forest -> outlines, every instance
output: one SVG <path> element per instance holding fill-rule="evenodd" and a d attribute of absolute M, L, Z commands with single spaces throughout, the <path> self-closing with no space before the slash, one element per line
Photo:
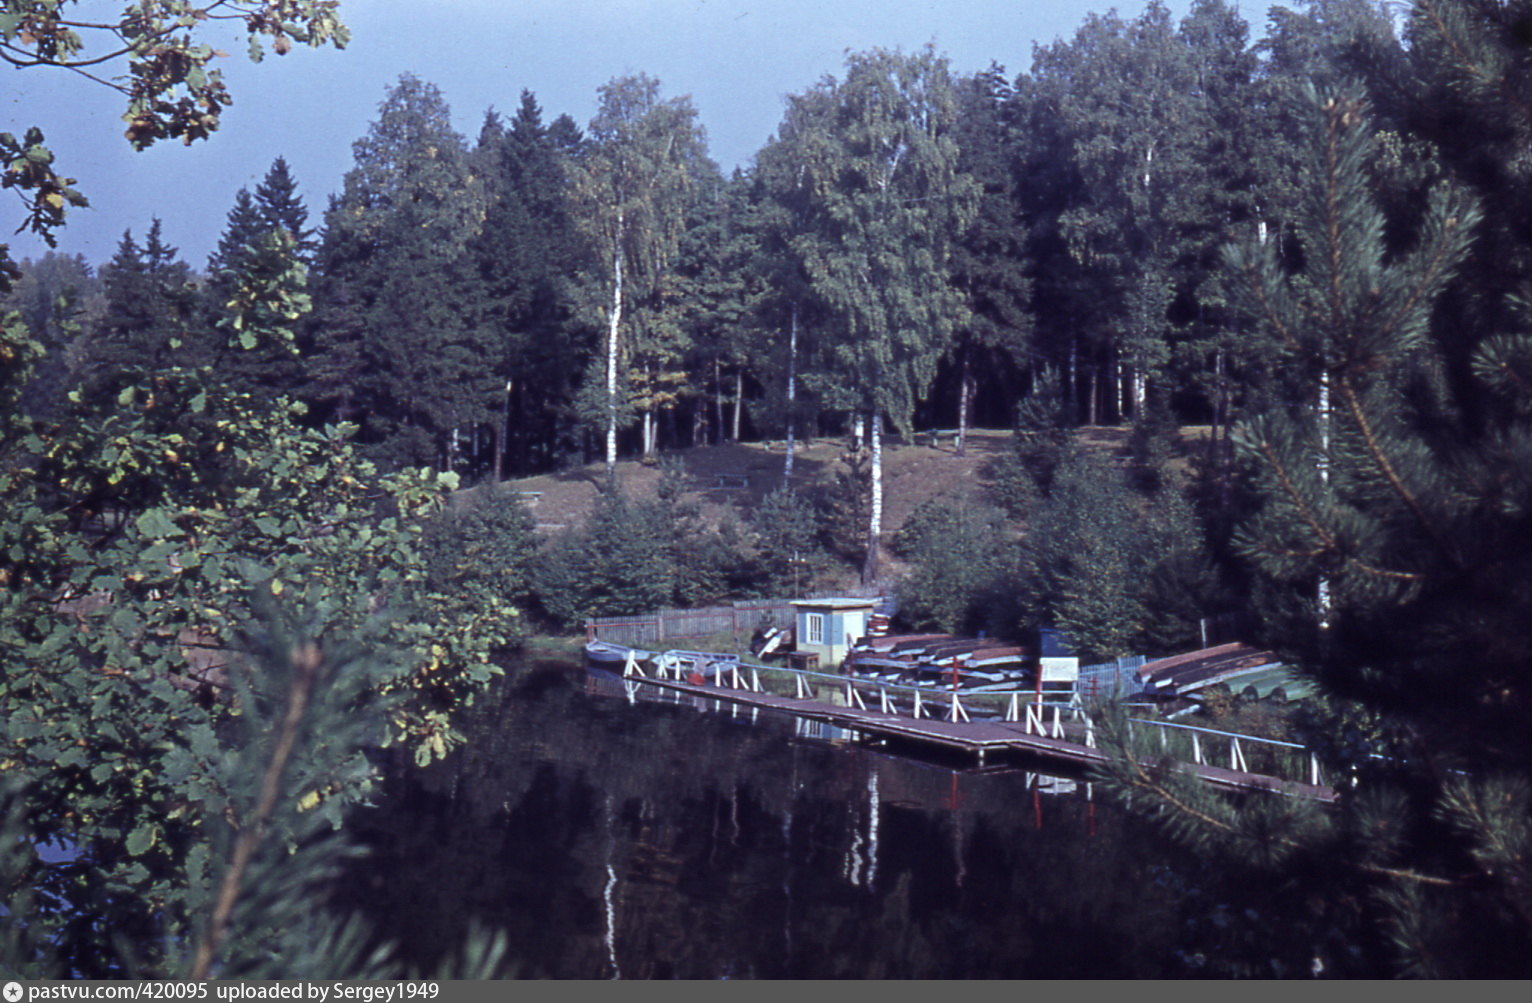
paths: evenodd
<path fill-rule="evenodd" d="M 788 96 L 779 128 L 750 164 L 726 176 L 711 159 L 696 107 L 642 72 L 610 79 L 588 124 L 544 112 L 532 91 L 464 137 L 435 85 L 407 74 L 390 84 L 339 191 L 314 212 L 282 157 L 231 206 L 212 257 L 188 264 L 153 219 L 103 263 L 57 254 L 0 263 L 0 496 L 1 771 L 11 838 L 0 852 L 0 891 L 10 915 L 36 918 L 0 931 L 6 971 L 251 975 L 386 971 L 358 926 L 300 905 L 348 849 L 333 831 L 371 785 L 378 745 L 428 764 L 462 742 L 452 723 L 526 636 L 600 615 L 782 593 L 796 569 L 897 591 L 907 626 L 1018 635 L 1044 624 L 1062 627 L 1087 657 L 1185 650 L 1203 618 L 1229 614 L 1321 685 L 1305 724 L 1333 774 L 1360 778 L 1339 811 L 1216 802 L 1124 757 L 1112 773 L 1124 803 L 1275 881 L 1328 890 L 1308 935 L 1343 943 L 1350 974 L 1526 975 L 1532 926 L 1532 567 L 1532 72 L 1532 5 L 1518 0 L 1414 0 L 1406 13 L 1372 0 L 1314 0 L 1270 8 L 1259 36 L 1227 0 L 1195 0 L 1179 22 L 1157 1 L 1135 18 L 1095 14 L 1022 70 L 955 74 L 937 50 L 850 52 L 843 70 Z M 189 3 L 158 0 L 115 27 L 133 71 L 128 142 L 207 138 L 225 99 Z M 890 436 L 1009 429 L 1011 445 L 985 486 L 922 506 L 895 536 L 883 528 L 883 455 Z M 781 444 L 781 486 L 741 522 L 708 527 L 687 504 L 677 450 L 743 440 Z M 609 476 L 589 521 L 549 536 L 509 494 L 470 507 L 448 503 L 462 489 L 601 461 Z M 49 237 L 84 202 L 37 130 L 0 137 L 5 186 L 23 196 L 24 227 Z M 0 57 L 18 66 L 67 68 L 85 44 L 60 4 L 4 3 Z M 336 3 L 319 0 L 222 3 L 274 51 L 345 40 Z M 846 441 L 845 471 L 830 492 L 795 491 L 796 444 L 831 435 Z M 1129 455 L 1115 463 L 1078 446 L 1079 428 L 1124 427 Z M 662 468 L 656 497 L 631 497 L 615 475 L 619 458 Z M 486 936 L 466 947 L 461 975 L 492 973 L 509 946 Z"/>

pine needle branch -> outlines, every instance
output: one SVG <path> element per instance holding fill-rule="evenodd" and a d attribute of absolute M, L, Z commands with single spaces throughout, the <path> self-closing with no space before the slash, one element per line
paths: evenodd
<path fill-rule="evenodd" d="M 317 646 L 310 643 L 295 648 L 290 655 L 294 674 L 287 707 L 263 779 L 254 814 L 243 826 L 231 856 L 230 866 L 223 876 L 207 933 L 198 947 L 190 977 L 197 980 L 207 980 L 218 951 L 227 935 L 231 916 L 239 896 L 243 880 L 277 805 L 285 770 L 296 746 L 299 732 L 323 662 Z"/>
<path fill-rule="evenodd" d="M 1444 538 L 1417 496 L 1405 483 L 1385 451 L 1349 377 L 1342 376 L 1339 388 L 1349 413 L 1361 433 L 1363 443 L 1377 468 L 1383 475 L 1395 493 L 1405 505 L 1453 568 L 1461 567 L 1459 557 Z"/>

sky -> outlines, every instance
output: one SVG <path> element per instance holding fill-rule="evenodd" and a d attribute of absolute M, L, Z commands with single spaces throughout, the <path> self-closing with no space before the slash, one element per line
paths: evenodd
<path fill-rule="evenodd" d="M 660 80 L 663 96 L 690 95 L 709 138 L 711 156 L 727 171 L 747 165 L 781 121 L 784 98 L 842 71 L 846 52 L 879 47 L 912 51 L 932 43 L 960 75 L 1000 64 L 1011 77 L 1030 68 L 1033 45 L 1070 37 L 1088 14 L 1114 8 L 1126 19 L 1142 13 L 1147 0 L 767 0 L 342 0 L 341 15 L 353 34 L 346 50 L 301 48 L 251 64 L 238 38 L 213 42 L 233 55 L 219 62 L 234 98 L 214 136 L 189 147 L 170 141 L 136 154 L 124 140 L 120 94 L 51 68 L 0 71 L 0 130 L 21 134 L 29 124 L 42 127 L 61 173 L 76 178 L 92 207 L 71 211 L 56 250 L 99 264 L 109 259 L 126 229 L 141 240 L 155 215 L 163 220 L 163 235 L 194 267 L 201 267 L 217 241 L 238 189 L 256 187 L 275 158 L 285 156 L 316 224 L 352 162 L 351 144 L 366 133 L 389 86 L 407 72 L 437 86 L 452 109 L 455 126 L 472 142 L 487 109 L 514 115 L 524 88 L 534 92 L 547 122 L 565 112 L 583 127 L 595 112 L 597 87 L 622 74 L 644 72 Z M 19 205 L 0 200 L 0 238 L 17 258 L 40 255 L 47 246 L 28 234 L 7 235 L 22 219 Z M 1190 0 L 1170 0 L 1168 7 L 1179 20 Z M 80 11 L 114 6 L 104 0 L 83 0 Z"/>

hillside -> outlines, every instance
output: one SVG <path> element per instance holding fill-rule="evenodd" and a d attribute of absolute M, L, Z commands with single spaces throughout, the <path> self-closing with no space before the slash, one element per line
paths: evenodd
<path fill-rule="evenodd" d="M 966 487 L 988 488 L 994 463 L 1009 449 L 1010 431 L 981 429 L 970 432 L 965 455 L 957 455 L 950 437 L 934 445 L 922 435 L 913 443 L 891 435 L 885 441 L 885 503 L 884 540 L 889 542 L 919 504 Z M 756 505 L 782 482 L 783 446 L 779 443 L 736 443 L 696 447 L 674 452 L 684 462 L 692 487 L 689 496 L 700 503 L 705 521 L 716 526 L 731 510 L 740 521 L 748 520 Z M 497 490 L 522 493 L 541 531 L 551 533 L 580 524 L 589 515 L 605 476 L 604 464 L 597 462 L 576 469 L 503 482 Z M 799 444 L 793 481 L 798 489 L 812 496 L 830 488 L 838 474 L 847 470 L 845 438 L 819 438 Z M 632 460 L 618 462 L 618 477 L 625 490 L 637 498 L 653 497 L 660 479 L 660 468 Z M 1082 428 L 1078 434 L 1082 444 L 1120 455 L 1126 448 L 1128 428 Z M 461 493 L 466 504 L 491 487 L 484 485 Z M 854 569 L 846 568 L 846 585 L 854 582 Z"/>

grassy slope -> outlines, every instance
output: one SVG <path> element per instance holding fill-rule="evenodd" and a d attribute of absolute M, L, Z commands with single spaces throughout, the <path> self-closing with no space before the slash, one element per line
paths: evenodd
<path fill-rule="evenodd" d="M 970 433 L 965 456 L 957 456 L 950 438 L 937 445 L 909 443 L 891 435 L 886 441 L 884 541 L 886 545 L 918 505 L 932 498 L 969 488 L 987 490 L 993 464 L 1009 447 L 1009 430 L 976 430 Z M 763 497 L 782 483 L 782 444 L 731 443 L 677 451 L 694 485 L 692 495 L 701 503 L 704 517 L 714 526 L 731 510 L 743 523 Z M 530 505 L 540 530 L 551 532 L 580 524 L 587 516 L 604 480 L 604 464 L 597 462 L 575 470 L 504 482 L 498 490 L 541 493 Z M 846 439 L 834 438 L 801 443 L 795 461 L 794 485 L 811 495 L 832 483 L 844 466 Z M 661 475 L 657 467 L 626 459 L 618 463 L 618 475 L 625 489 L 634 497 L 652 497 Z M 1119 455 L 1126 449 L 1127 428 L 1084 428 L 1078 433 L 1082 443 Z M 748 487 L 718 487 L 718 477 L 744 478 Z M 855 582 L 854 569 L 847 567 L 844 586 Z M 485 485 L 464 493 L 469 496 L 492 488 Z M 887 570 L 897 573 L 896 563 Z"/>

